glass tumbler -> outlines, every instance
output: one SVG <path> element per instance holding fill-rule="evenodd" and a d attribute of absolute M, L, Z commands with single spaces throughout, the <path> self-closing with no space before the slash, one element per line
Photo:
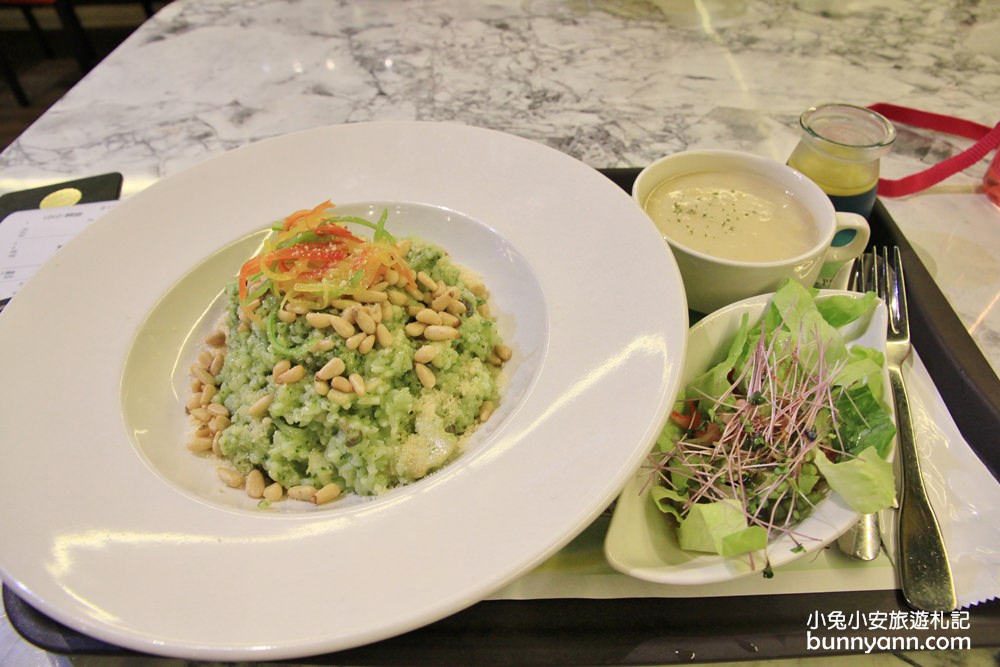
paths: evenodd
<path fill-rule="evenodd" d="M 830 198 L 836 210 L 857 213 L 868 219 L 874 206 L 879 175 L 880 158 L 889 152 L 896 135 L 895 129 L 889 120 L 880 114 L 867 108 L 847 104 L 833 103 L 808 108 L 800 117 L 801 137 L 787 164 L 814 181 Z"/>

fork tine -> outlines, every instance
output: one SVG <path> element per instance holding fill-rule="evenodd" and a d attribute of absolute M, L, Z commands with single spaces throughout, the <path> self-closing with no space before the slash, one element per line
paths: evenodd
<path fill-rule="evenodd" d="M 908 312 L 905 285 L 905 278 L 900 250 L 897 245 L 893 247 L 893 281 L 891 297 L 889 304 L 890 324 L 897 335 L 901 337 L 908 337 Z"/>
<path fill-rule="evenodd" d="M 875 291 L 875 252 L 874 250 L 862 255 L 862 269 L 861 273 L 862 281 L 862 291 L 866 292 L 871 291 Z"/>
<path fill-rule="evenodd" d="M 887 289 L 888 279 L 887 264 L 885 260 L 887 254 L 887 250 L 884 246 L 880 252 L 876 249 L 873 259 L 873 280 L 872 291 L 874 291 L 880 300 L 887 303 Z"/>

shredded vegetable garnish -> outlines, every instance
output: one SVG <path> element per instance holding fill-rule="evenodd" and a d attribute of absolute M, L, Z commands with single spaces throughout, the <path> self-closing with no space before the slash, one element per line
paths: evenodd
<path fill-rule="evenodd" d="M 260 321 L 253 311 L 261 296 L 270 291 L 283 300 L 282 304 L 292 304 L 310 310 L 325 310 L 337 299 L 357 295 L 377 284 L 389 269 L 394 269 L 415 286 L 414 276 L 394 238 L 384 227 L 389 212 L 384 211 L 376 223 L 355 216 L 338 216 L 333 213 L 334 206 L 328 199 L 313 208 L 295 212 L 273 227 L 273 233 L 265 242 L 261 253 L 245 263 L 238 275 L 240 307 L 251 320 Z M 374 231 L 370 242 L 357 236 L 346 227 L 348 223 L 368 227 Z"/>

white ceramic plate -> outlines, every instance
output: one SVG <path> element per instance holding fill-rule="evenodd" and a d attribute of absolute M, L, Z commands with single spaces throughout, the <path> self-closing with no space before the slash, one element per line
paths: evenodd
<path fill-rule="evenodd" d="M 641 468 L 624 488 L 616 504 L 605 542 L 605 556 L 614 568 L 633 577 L 659 583 L 682 585 L 706 584 L 731 580 L 761 571 L 767 564 L 761 553 L 752 561 L 745 556 L 725 557 L 682 550 L 678 545 L 674 527 L 649 497 L 649 471 Z M 743 313 L 748 314 L 751 324 L 761 318 L 772 296 L 764 295 L 734 303 L 711 314 L 693 326 L 689 332 L 687 356 L 680 387 L 684 388 L 694 377 L 725 357 L 726 348 L 738 329 Z M 803 550 L 793 551 L 796 544 L 790 537 L 780 537 L 769 544 L 767 553 L 771 566 L 776 568 L 822 548 L 834 541 L 858 520 L 859 514 L 848 507 L 840 496 L 831 493 L 799 527 L 799 533 L 810 538 L 802 540 Z M 885 349 L 886 310 L 880 303 L 871 317 L 851 323 L 844 331 L 849 346 L 857 344 L 881 350 Z M 860 298 L 860 293 L 826 290 L 820 295 L 842 294 Z M 882 399 L 891 406 L 891 396 L 887 393 Z M 884 387 L 888 393 L 888 376 L 885 372 Z"/>
<path fill-rule="evenodd" d="M 322 128 L 249 145 L 164 180 L 121 204 L 67 245 L 24 287 L 0 318 L 6 380 L 0 390 L 0 451 L 5 477 L 0 489 L 0 567 L 4 580 L 43 612 L 86 634 L 143 652 L 215 660 L 291 658 L 349 648 L 413 629 L 466 607 L 540 563 L 580 532 L 611 502 L 639 465 L 661 427 L 677 389 L 686 340 L 687 309 L 676 265 L 652 224 L 627 194 L 596 171 L 552 149 L 502 133 L 450 124 L 374 123 Z M 340 205 L 398 204 L 409 223 L 392 223 L 394 233 L 418 232 L 485 276 L 504 335 L 516 352 L 501 408 L 459 460 L 426 479 L 372 501 L 335 504 L 318 511 L 260 512 L 217 483 L 183 447 L 189 427 L 182 413 L 186 370 L 217 294 L 252 248 L 248 236 L 290 212 L 329 199 Z"/>

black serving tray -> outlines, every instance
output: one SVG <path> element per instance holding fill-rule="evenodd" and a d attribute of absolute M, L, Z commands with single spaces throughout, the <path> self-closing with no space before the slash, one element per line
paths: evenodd
<path fill-rule="evenodd" d="M 525 665 L 638 665 L 750 660 L 828 655 L 858 651 L 807 646 L 807 625 L 813 616 L 910 613 L 899 590 L 703 598 L 487 600 L 412 632 L 354 649 L 293 662 L 326 665 Z M 901 250 L 906 271 L 913 342 L 964 438 L 995 477 L 1000 478 L 1000 449 L 991 435 L 1000 432 L 1000 381 L 881 202 L 877 202 L 871 220 L 873 246 L 898 245 Z M 123 656 L 136 654 L 77 632 L 41 614 L 5 585 L 2 596 L 11 625 L 29 642 L 54 653 Z M 968 637 L 973 648 L 1000 646 L 1000 601 L 996 600 L 971 608 L 966 629 L 935 634 Z M 891 633 L 862 629 L 849 632 L 854 637 L 922 639 L 936 632 L 912 630 Z M 629 192 L 639 168 L 600 170 L 611 180 Z"/>

